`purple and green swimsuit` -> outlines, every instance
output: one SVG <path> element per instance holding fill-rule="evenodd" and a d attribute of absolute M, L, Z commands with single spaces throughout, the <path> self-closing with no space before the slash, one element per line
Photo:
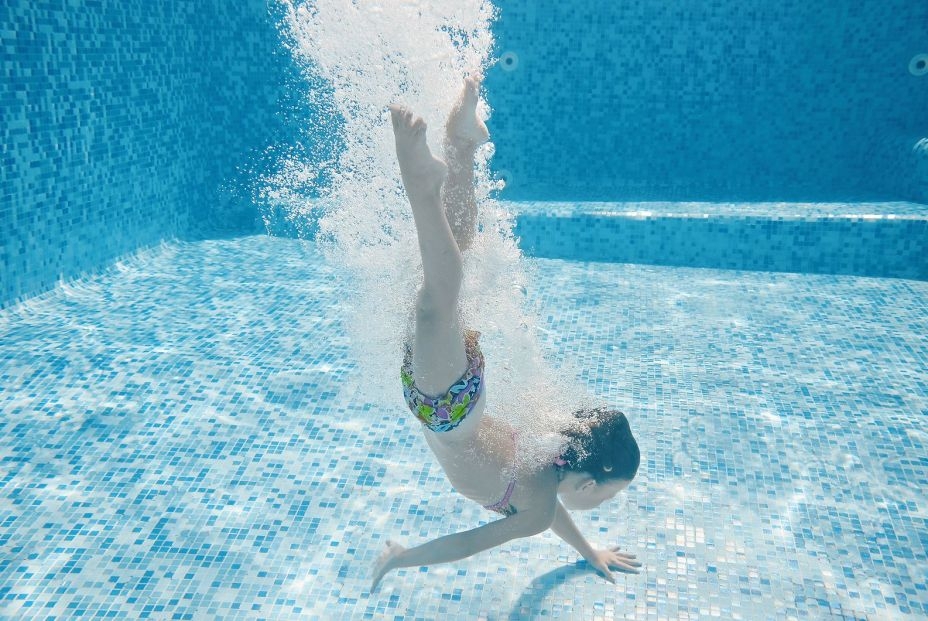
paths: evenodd
<path fill-rule="evenodd" d="M 405 399 L 409 408 L 430 431 L 441 432 L 450 431 L 459 425 L 474 407 L 482 389 L 482 378 L 484 370 L 484 359 L 478 344 L 480 333 L 472 330 L 465 330 L 464 335 L 468 367 L 462 376 L 451 386 L 445 394 L 433 397 L 424 394 L 415 386 L 412 365 L 412 347 L 407 343 L 401 374 Z"/>
<path fill-rule="evenodd" d="M 452 430 L 459 425 L 475 406 L 483 386 L 484 359 L 478 344 L 480 332 L 472 330 L 465 330 L 464 335 L 468 367 L 461 377 L 443 395 L 433 396 L 425 395 L 415 385 L 412 364 L 412 346 L 407 342 L 404 360 L 401 369 L 401 376 L 405 400 L 409 408 L 428 429 L 434 432 L 444 432 Z M 484 507 L 506 516 L 516 513 L 516 509 L 509 502 L 517 481 L 512 478 L 502 499 L 496 503 Z M 560 468 L 566 464 L 560 456 L 553 462 Z"/>

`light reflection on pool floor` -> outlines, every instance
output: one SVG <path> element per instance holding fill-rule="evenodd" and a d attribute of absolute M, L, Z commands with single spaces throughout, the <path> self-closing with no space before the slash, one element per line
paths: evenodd
<path fill-rule="evenodd" d="M 621 544 L 639 555 L 645 570 L 610 585 L 592 573 L 568 546 L 549 533 L 453 564 L 392 573 L 372 597 L 367 592 L 370 565 L 388 536 L 409 544 L 474 526 L 496 516 L 453 494 L 397 393 L 388 408 L 365 400 L 334 305 L 339 281 L 307 242 L 259 237 L 164 244 L 97 276 L 70 284 L 0 314 L 0 617 L 33 618 L 111 615 L 132 618 L 320 618 L 567 619 L 618 618 L 658 619 L 919 618 L 928 614 L 928 498 L 928 282 L 537 260 L 533 293 L 551 355 L 576 359 L 592 392 L 628 413 L 642 449 L 640 477 L 615 503 L 574 517 L 595 546 Z"/>

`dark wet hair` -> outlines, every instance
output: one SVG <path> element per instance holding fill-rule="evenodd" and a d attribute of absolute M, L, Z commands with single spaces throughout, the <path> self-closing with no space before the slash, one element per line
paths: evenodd
<path fill-rule="evenodd" d="M 627 480 L 633 479 L 638 469 L 640 461 L 640 452 L 626 416 L 621 411 L 601 407 L 575 412 L 576 422 L 563 432 L 570 442 L 560 456 L 567 462 L 563 470 L 589 473 L 597 483 L 618 479 Z"/>

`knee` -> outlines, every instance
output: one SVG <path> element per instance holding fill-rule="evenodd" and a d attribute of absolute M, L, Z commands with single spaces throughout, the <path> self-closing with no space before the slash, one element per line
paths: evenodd
<path fill-rule="evenodd" d="M 435 290 L 427 287 L 422 287 L 418 293 L 416 304 L 416 318 L 418 322 L 438 322 L 447 317 L 455 310 L 457 301 L 456 293 Z"/>

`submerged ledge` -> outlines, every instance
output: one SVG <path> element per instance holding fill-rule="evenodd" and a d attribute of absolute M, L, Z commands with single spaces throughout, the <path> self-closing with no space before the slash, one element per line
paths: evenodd
<path fill-rule="evenodd" d="M 928 219 L 928 204 L 904 201 L 860 202 L 727 202 L 691 201 L 500 201 L 513 213 L 532 215 L 546 214 L 562 217 L 567 215 L 588 214 L 612 215 L 616 216 L 697 217 L 725 216 L 730 217 L 763 216 L 778 219 L 843 218 Z"/>
<path fill-rule="evenodd" d="M 836 274 L 928 280 L 928 205 L 902 202 L 878 203 L 588 203 L 506 202 L 516 217 L 515 235 L 527 256 L 575 260 L 783 272 Z"/>

